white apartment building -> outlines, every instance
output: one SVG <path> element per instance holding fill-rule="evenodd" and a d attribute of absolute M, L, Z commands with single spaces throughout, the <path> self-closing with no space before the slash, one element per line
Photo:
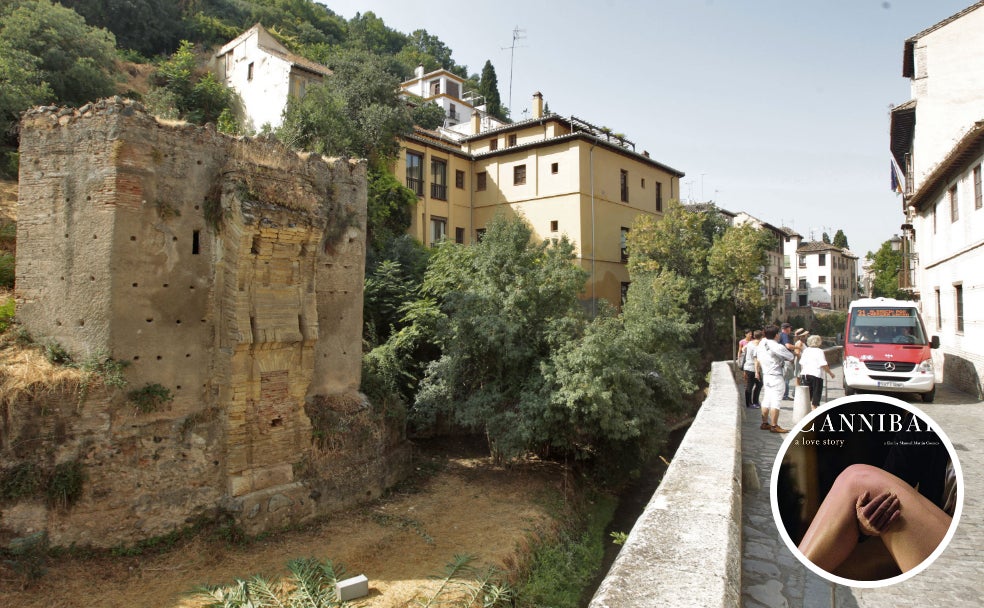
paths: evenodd
<path fill-rule="evenodd" d="M 982 206 L 981 172 L 984 154 L 984 2 L 978 2 L 904 41 L 902 76 L 910 78 L 912 99 L 892 111 L 890 146 L 902 195 L 902 244 L 905 266 L 900 278 L 901 287 L 909 289 L 918 300 L 926 326 L 940 336 L 941 347 L 933 352 L 937 370 L 942 370 L 942 381 L 979 395 L 982 391 L 981 376 L 984 372 L 984 299 L 981 292 L 984 276 L 984 210 Z"/>
<path fill-rule="evenodd" d="M 506 126 L 506 123 L 487 114 L 484 100 L 476 94 L 464 90 L 464 79 L 453 73 L 443 69 L 439 69 L 425 74 L 423 66 L 418 66 L 412 79 L 400 83 L 401 92 L 420 98 L 426 102 L 435 103 L 443 109 L 446 117 L 444 125 L 438 131 L 455 140 L 476 133 L 476 128 L 471 121 L 478 118 L 477 132 L 483 132 Z"/>
<path fill-rule="evenodd" d="M 806 307 L 846 311 L 850 302 L 858 297 L 858 257 L 850 251 L 831 244 L 817 241 L 803 241 L 803 236 L 788 227 L 783 229 L 785 234 L 783 246 L 784 284 L 786 296 L 787 310 L 790 314 L 795 314 L 795 309 Z"/>

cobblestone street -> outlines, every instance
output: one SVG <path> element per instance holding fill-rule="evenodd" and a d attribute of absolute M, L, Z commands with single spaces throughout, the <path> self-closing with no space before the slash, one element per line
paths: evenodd
<path fill-rule="evenodd" d="M 977 446 L 979 437 L 984 433 L 984 404 L 970 395 L 942 386 L 937 389 L 936 403 L 924 404 L 917 399 L 908 401 L 932 418 L 953 444 L 962 469 L 965 491 L 962 515 L 956 532 L 943 554 L 925 570 L 909 579 L 891 586 L 873 589 L 853 588 L 834 584 L 819 577 L 804 567 L 788 549 L 778 534 L 770 506 L 769 483 L 774 460 L 785 436 L 759 430 L 760 410 L 747 409 L 742 432 L 742 449 L 744 465 L 742 594 L 744 607 L 753 608 L 809 607 L 814 608 L 881 608 L 920 605 L 977 607 L 984 605 L 984 591 L 981 586 L 984 575 L 984 459 Z M 793 428 L 793 401 L 784 401 L 779 423 L 784 428 Z M 825 401 L 843 397 L 839 366 L 833 370 L 839 375 L 830 384 Z M 760 487 L 754 486 L 756 476 Z M 749 475 L 753 466 L 755 475 Z"/>

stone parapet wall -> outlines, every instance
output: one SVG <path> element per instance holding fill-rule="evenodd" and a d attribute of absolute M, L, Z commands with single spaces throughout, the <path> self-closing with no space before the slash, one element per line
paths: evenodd
<path fill-rule="evenodd" d="M 950 352 L 942 348 L 933 352 L 934 366 L 938 371 L 937 378 L 942 377 L 942 381 L 962 391 L 975 396 L 979 399 L 984 398 L 984 383 L 982 379 L 984 375 L 984 358 L 973 353 L 965 351 L 959 352 Z"/>
<path fill-rule="evenodd" d="M 740 605 L 741 585 L 741 422 L 743 413 L 731 365 L 727 362 L 715 362 L 712 367 L 709 393 L 678 449 L 658 489 L 631 531 L 615 562 L 590 603 L 591 608 L 736 607 Z"/>
<path fill-rule="evenodd" d="M 252 533 L 301 520 L 376 496 L 402 475 L 409 460 L 400 417 L 383 415 L 359 393 L 366 212 L 366 163 L 296 154 L 273 140 L 228 137 L 209 127 L 159 122 L 137 103 L 116 98 L 78 108 L 36 108 L 22 120 L 16 284 L 19 322 L 39 342 L 57 342 L 78 360 L 104 355 L 127 364 L 127 391 L 111 389 L 66 409 L 67 394 L 3 403 L 9 413 L 0 431 L 0 469 L 21 465 L 27 458 L 14 454 L 12 436 L 28 437 L 42 448 L 35 456 L 49 467 L 68 460 L 80 461 L 88 477 L 81 500 L 72 509 L 57 513 L 40 504 L 17 504 L 19 516 L 0 504 L 0 535 L 18 535 L 45 528 L 55 544 L 115 545 L 169 532 L 197 515 L 218 509 L 229 511 Z M 333 419 L 322 410 L 336 407 L 336 418 L 358 420 L 364 431 L 330 455 L 334 467 L 314 468 L 311 463 L 325 461 L 325 447 L 315 439 L 333 431 L 313 426 L 307 410 L 318 409 L 317 425 Z M 160 385 L 174 398 L 156 411 L 141 412 L 126 398 L 128 390 Z M 57 419 L 28 424 L 42 410 Z M 325 488 L 347 488 L 346 495 L 326 496 Z M 36 430 L 48 426 L 64 429 L 59 435 Z"/>

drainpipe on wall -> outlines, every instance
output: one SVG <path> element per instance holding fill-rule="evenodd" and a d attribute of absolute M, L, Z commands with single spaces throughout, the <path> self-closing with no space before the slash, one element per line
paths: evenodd
<path fill-rule="evenodd" d="M 592 144 L 589 149 L 589 167 L 590 185 L 591 207 L 591 283 L 592 318 L 596 317 L 596 285 L 595 262 L 596 256 L 595 249 L 596 245 L 595 236 L 595 198 L 594 183 L 593 160 L 593 150 L 596 144 Z"/>
<path fill-rule="evenodd" d="M 422 161 L 421 174 L 421 179 L 424 191 L 423 195 L 424 201 L 422 212 L 421 228 L 422 232 L 422 237 L 421 242 L 428 246 L 432 245 L 429 240 L 429 233 L 428 235 L 429 224 L 427 221 L 428 216 L 427 211 L 429 195 L 427 188 L 428 181 L 426 179 L 426 175 L 430 160 L 430 153 L 429 148 L 425 147 L 424 156 Z"/>

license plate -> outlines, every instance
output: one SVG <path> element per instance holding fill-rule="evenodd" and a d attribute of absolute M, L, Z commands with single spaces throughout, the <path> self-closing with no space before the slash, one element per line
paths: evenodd
<path fill-rule="evenodd" d="M 900 382 L 878 381 L 876 385 L 880 387 L 893 388 L 903 388 L 905 383 Z"/>

